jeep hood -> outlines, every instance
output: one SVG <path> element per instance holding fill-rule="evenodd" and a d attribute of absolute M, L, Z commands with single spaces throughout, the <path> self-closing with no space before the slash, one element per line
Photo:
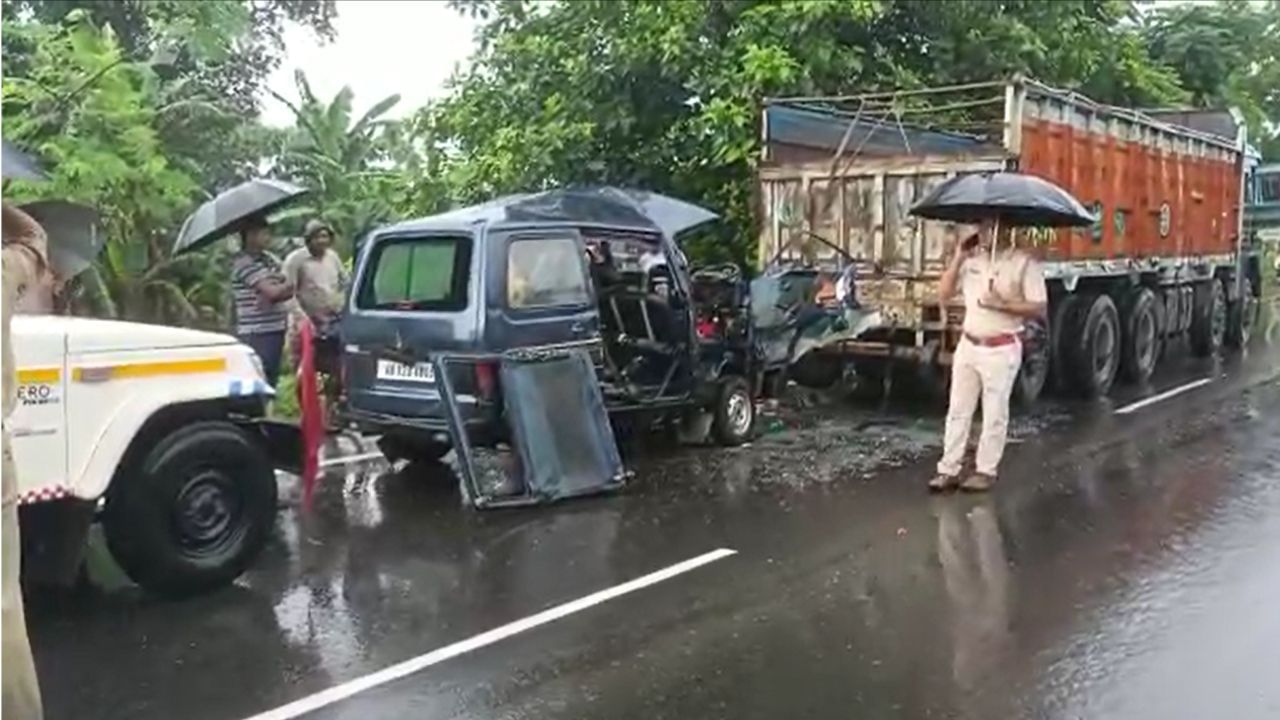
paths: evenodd
<path fill-rule="evenodd" d="M 233 337 L 223 334 L 169 326 L 82 318 L 54 317 L 42 317 L 37 320 L 49 331 L 60 330 L 65 333 L 68 351 L 74 353 L 88 353 L 231 345 L 239 342 Z M 38 318 L 28 318 L 29 322 Z"/>

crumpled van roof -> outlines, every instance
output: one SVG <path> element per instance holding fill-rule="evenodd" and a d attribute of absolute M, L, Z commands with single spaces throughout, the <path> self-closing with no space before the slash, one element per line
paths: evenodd
<path fill-rule="evenodd" d="M 564 189 L 504 196 L 490 201 L 384 227 L 375 232 L 375 237 L 423 232 L 462 232 L 470 234 L 483 227 L 594 226 L 662 234 L 669 236 L 714 219 L 718 215 L 698 206 L 654 193 L 610 187 Z"/>

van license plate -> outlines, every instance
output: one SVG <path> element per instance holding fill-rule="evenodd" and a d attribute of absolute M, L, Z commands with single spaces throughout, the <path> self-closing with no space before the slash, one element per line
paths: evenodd
<path fill-rule="evenodd" d="M 426 362 L 409 365 L 393 361 L 379 359 L 377 366 L 377 378 L 380 379 L 412 382 L 435 383 L 435 369 L 433 364 Z"/>

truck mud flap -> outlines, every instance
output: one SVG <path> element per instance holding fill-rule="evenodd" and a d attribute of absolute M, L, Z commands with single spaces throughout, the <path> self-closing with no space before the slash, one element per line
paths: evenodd
<path fill-rule="evenodd" d="M 462 422 L 448 370 L 454 360 L 447 357 L 433 358 L 457 463 L 464 500 L 478 508 L 530 505 L 619 489 L 629 476 L 622 463 L 589 353 L 578 348 L 550 351 L 515 351 L 502 357 L 500 371 L 503 414 L 510 431 L 511 451 L 507 452 L 474 449 Z"/>

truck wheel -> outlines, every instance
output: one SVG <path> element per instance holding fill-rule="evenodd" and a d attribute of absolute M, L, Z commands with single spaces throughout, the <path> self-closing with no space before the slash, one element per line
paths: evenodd
<path fill-rule="evenodd" d="M 1068 370 L 1070 363 L 1066 339 L 1074 333 L 1082 303 L 1080 295 L 1070 294 L 1061 297 L 1051 305 L 1049 330 L 1050 376 L 1054 389 L 1061 394 L 1067 394 L 1072 384 L 1071 374 Z"/>
<path fill-rule="evenodd" d="M 1026 409 L 1034 405 L 1042 393 L 1049 375 L 1051 347 L 1042 330 L 1037 342 L 1027 342 L 1019 372 L 1013 388 L 1012 400 L 1017 406 Z"/>
<path fill-rule="evenodd" d="M 1200 284 L 1195 287 L 1193 314 L 1190 330 L 1190 341 L 1192 352 L 1199 357 L 1206 357 L 1216 354 L 1222 346 L 1226 332 L 1228 317 L 1228 312 L 1223 285 L 1219 280 L 1215 279 Z"/>
<path fill-rule="evenodd" d="M 389 463 L 393 463 L 399 460 L 406 460 L 412 463 L 419 463 L 428 464 L 437 462 L 448 453 L 451 447 L 448 443 L 440 443 L 426 437 L 420 438 L 414 438 L 384 435 L 377 440 L 377 446 Z"/>
<path fill-rule="evenodd" d="M 1254 292 L 1254 287 L 1252 279 L 1246 275 L 1242 280 L 1241 287 L 1241 297 L 1231 306 L 1226 338 L 1227 344 L 1233 348 L 1240 349 L 1248 346 L 1252 338 L 1253 330 L 1259 320 L 1261 306 Z"/>
<path fill-rule="evenodd" d="M 751 390 L 746 380 L 740 376 L 730 375 L 722 379 L 714 411 L 712 429 L 717 442 L 727 446 L 734 446 L 743 444 L 751 438 L 754 430 L 756 412 Z"/>
<path fill-rule="evenodd" d="M 108 548 L 130 578 L 146 589 L 166 596 L 186 596 L 222 586 L 239 576 L 259 553 L 274 524 L 277 494 L 274 470 L 260 447 L 235 425 L 224 421 L 204 421 L 185 426 L 164 437 L 118 472 L 108 492 L 103 521 Z"/>
<path fill-rule="evenodd" d="M 1160 338 L 1163 332 L 1161 317 L 1155 295 L 1150 289 L 1142 288 L 1132 293 L 1127 301 L 1123 315 L 1123 339 L 1120 370 L 1125 380 L 1138 384 L 1146 383 L 1153 373 L 1160 356 Z"/>
<path fill-rule="evenodd" d="M 809 352 L 797 360 L 788 370 L 788 375 L 799 384 L 807 388 L 819 390 L 826 389 L 833 385 L 842 377 L 844 368 L 843 358 L 835 354 L 816 352 Z"/>
<path fill-rule="evenodd" d="M 1087 399 L 1106 395 L 1114 381 L 1118 369 L 1120 357 L 1121 336 L 1118 312 L 1112 299 L 1103 293 L 1090 300 L 1085 298 L 1078 321 L 1073 328 L 1067 328 L 1066 347 L 1067 362 L 1075 390 Z"/>

